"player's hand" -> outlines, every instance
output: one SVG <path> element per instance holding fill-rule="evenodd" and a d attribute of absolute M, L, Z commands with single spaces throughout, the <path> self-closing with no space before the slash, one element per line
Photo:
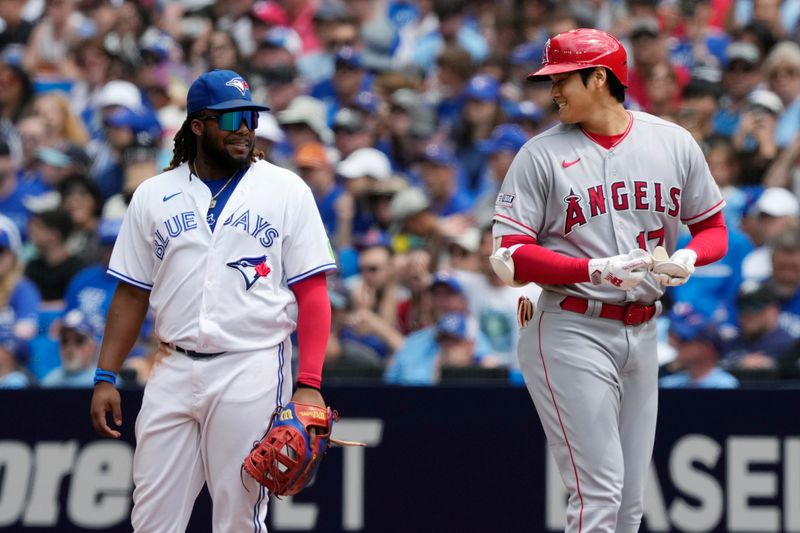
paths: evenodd
<path fill-rule="evenodd" d="M 639 284 L 653 265 L 653 258 L 647 251 L 636 248 L 628 253 L 604 258 L 591 259 L 588 264 L 589 278 L 594 285 L 602 285 L 621 290 L 630 290 Z"/>
<path fill-rule="evenodd" d="M 110 411 L 113 417 L 114 423 L 117 427 L 121 427 L 122 423 L 121 404 L 119 392 L 111 383 L 100 382 L 95 387 L 91 402 L 90 414 L 95 431 L 100 435 L 105 437 L 118 438 L 122 435 L 120 432 L 112 429 L 108 424 L 107 417 L 107 413 Z"/>
<path fill-rule="evenodd" d="M 295 402 L 319 406 L 325 408 L 326 406 L 324 399 L 319 390 L 306 387 L 298 387 L 290 400 Z M 309 431 L 310 440 L 313 445 L 314 440 L 316 437 L 316 428 L 310 426 Z"/>
<path fill-rule="evenodd" d="M 697 255 L 693 250 L 687 249 L 681 249 L 676 251 L 672 256 L 668 256 L 667 251 L 661 246 L 657 246 L 653 253 L 653 257 L 654 261 L 652 269 L 653 275 L 662 285 L 671 287 L 682 285 L 687 282 L 689 278 L 694 272 Z"/>

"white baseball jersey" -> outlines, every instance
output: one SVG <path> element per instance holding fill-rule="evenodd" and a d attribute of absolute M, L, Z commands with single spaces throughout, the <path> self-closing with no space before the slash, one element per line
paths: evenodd
<path fill-rule="evenodd" d="M 725 204 L 699 146 L 685 129 L 646 113 L 630 112 L 632 119 L 626 137 L 609 151 L 599 145 L 577 126 L 561 124 L 529 140 L 517 154 L 501 187 L 496 203 L 494 235 L 523 234 L 533 237 L 544 247 L 571 257 L 598 258 L 626 253 L 637 247 L 652 252 L 656 245 L 662 245 L 671 253 L 675 248 L 681 224 L 691 224 L 702 221 L 721 210 Z M 610 302 L 633 301 L 649 303 L 659 299 L 664 290 L 652 276 L 647 276 L 643 282 L 626 293 L 612 288 L 585 283 L 559 286 L 547 285 L 542 287 L 554 292 Z"/>
<path fill-rule="evenodd" d="M 155 333 L 161 341 L 200 352 L 250 351 L 280 345 L 296 327 L 288 308 L 296 301 L 289 285 L 318 273 L 337 268 L 321 219 L 309 187 L 295 173 L 260 160 L 250 166 L 225 205 L 213 235 L 205 219 L 211 197 L 210 189 L 199 179 L 192 177 L 186 164 L 145 181 L 135 191 L 113 251 L 108 272 L 123 281 L 150 291 L 150 303 L 156 316 Z"/>

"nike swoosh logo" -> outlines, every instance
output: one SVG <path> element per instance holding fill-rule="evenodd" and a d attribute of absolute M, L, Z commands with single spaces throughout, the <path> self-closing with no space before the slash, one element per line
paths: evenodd
<path fill-rule="evenodd" d="M 570 162 L 565 161 L 567 160 L 562 160 L 562 166 L 563 168 L 567 168 L 576 164 L 582 159 L 580 158 L 579 158 L 574 161 Z"/>
<path fill-rule="evenodd" d="M 166 202 L 176 196 L 182 193 L 182 191 L 180 191 L 171 195 L 165 195 L 163 198 L 163 202 Z"/>

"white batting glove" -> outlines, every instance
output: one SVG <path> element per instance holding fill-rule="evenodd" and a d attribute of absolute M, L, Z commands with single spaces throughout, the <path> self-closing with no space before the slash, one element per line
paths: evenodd
<path fill-rule="evenodd" d="M 636 248 L 625 254 L 604 258 L 590 259 L 588 267 L 590 280 L 595 285 L 603 285 L 622 290 L 630 290 L 641 282 L 653 264 L 653 258 L 647 251 Z"/>
<path fill-rule="evenodd" d="M 672 287 L 682 285 L 687 282 L 690 276 L 694 273 L 697 256 L 693 250 L 684 248 L 677 251 L 670 257 L 663 246 L 657 246 L 653 253 L 654 260 L 652 269 L 653 275 L 662 285 Z"/>

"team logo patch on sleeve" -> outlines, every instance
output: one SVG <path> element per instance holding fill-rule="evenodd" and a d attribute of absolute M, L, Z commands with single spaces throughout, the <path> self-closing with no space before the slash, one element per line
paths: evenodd
<path fill-rule="evenodd" d="M 513 203 L 515 199 L 515 195 L 507 193 L 499 193 L 496 202 L 496 206 L 512 207 Z"/>
<path fill-rule="evenodd" d="M 249 290 L 256 282 L 259 278 L 267 277 L 271 270 L 267 263 L 267 257 L 265 255 L 260 257 L 242 258 L 225 264 L 237 270 L 242 274 L 246 286 L 245 290 Z"/>

